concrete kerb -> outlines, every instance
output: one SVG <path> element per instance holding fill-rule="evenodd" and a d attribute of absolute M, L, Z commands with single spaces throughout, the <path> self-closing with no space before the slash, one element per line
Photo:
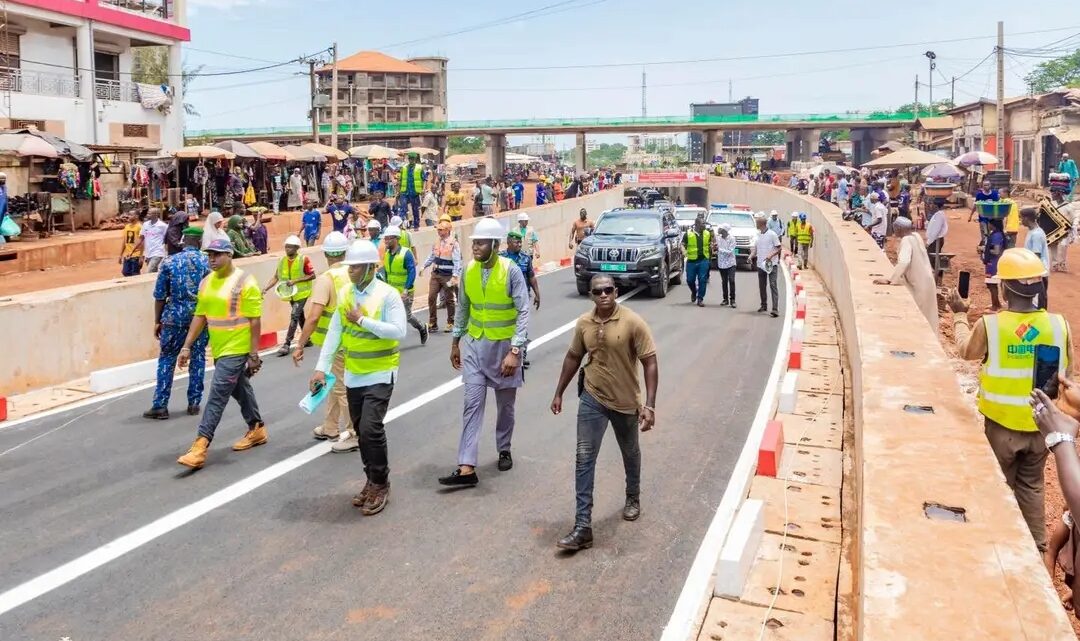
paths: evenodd
<path fill-rule="evenodd" d="M 754 499 L 746 499 L 740 507 L 723 547 L 717 563 L 713 595 L 724 598 L 738 598 L 742 593 L 764 533 L 764 502 Z"/>

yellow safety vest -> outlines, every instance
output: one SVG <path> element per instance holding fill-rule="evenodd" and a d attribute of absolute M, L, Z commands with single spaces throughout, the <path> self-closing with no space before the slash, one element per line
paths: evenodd
<path fill-rule="evenodd" d="M 493 341 L 508 340 L 514 336 L 518 313 L 513 299 L 508 292 L 509 270 L 516 265 L 508 259 L 500 256 L 491 270 L 485 288 L 482 278 L 482 264 L 475 260 L 468 265 L 465 276 L 465 290 L 470 302 L 468 335 L 477 340 L 483 338 Z"/>
<path fill-rule="evenodd" d="M 1037 430 L 1028 401 L 1033 387 L 1034 352 L 1037 345 L 1057 345 L 1062 352 L 1058 370 L 1063 373 L 1068 365 L 1067 347 L 1069 341 L 1067 325 L 1063 316 L 1040 310 L 1022 313 L 1006 311 L 983 316 L 987 338 L 987 355 L 979 376 L 978 408 L 983 415 L 1009 429 L 1024 432 L 1033 432 Z"/>
<path fill-rule="evenodd" d="M 247 286 L 258 288 L 253 277 L 235 268 L 228 278 L 218 278 L 212 273 L 206 276 L 200 284 L 199 295 L 199 307 L 206 317 L 212 355 L 214 359 L 237 355 L 248 355 L 251 350 L 251 331 L 249 319 L 242 314 L 241 303 L 243 289 Z"/>
<path fill-rule="evenodd" d="M 790 237 L 795 237 L 798 224 L 798 222 L 795 218 L 789 221 L 787 227 L 787 235 Z"/>
<path fill-rule="evenodd" d="M 409 251 L 403 247 L 399 246 L 398 251 L 392 254 L 388 249 L 384 255 L 384 270 L 387 283 L 399 292 L 405 291 L 407 280 L 407 271 L 405 265 L 405 253 Z M 394 261 L 399 258 L 400 256 L 400 260 Z"/>
<path fill-rule="evenodd" d="M 348 266 L 338 265 L 327 270 L 323 275 L 331 279 L 331 285 L 334 296 L 332 303 L 328 302 L 320 316 L 315 330 L 311 338 L 313 344 L 322 346 L 332 318 L 337 309 L 341 291 L 351 283 L 348 273 Z"/>
<path fill-rule="evenodd" d="M 704 229 L 702 233 L 702 242 L 704 247 L 699 250 L 698 243 L 698 233 L 692 228 L 686 232 L 687 244 L 687 261 L 695 261 L 702 257 L 705 259 L 711 259 L 711 233 L 709 229 Z"/>
<path fill-rule="evenodd" d="M 400 230 L 399 244 L 401 248 L 407 249 L 411 249 L 411 240 L 409 232 L 404 229 Z"/>
<path fill-rule="evenodd" d="M 413 165 L 414 193 L 419 196 L 423 191 L 423 172 L 420 164 Z M 401 166 L 399 177 L 399 183 L 398 190 L 400 194 L 406 194 L 407 190 L 408 164 Z"/>
<path fill-rule="evenodd" d="M 362 328 L 360 324 L 349 321 L 344 313 L 339 311 L 342 324 L 341 349 L 344 353 L 344 363 L 346 371 L 359 375 L 390 371 L 398 368 L 400 359 L 398 340 L 380 338 Z M 360 311 L 363 317 L 375 320 L 382 320 L 384 304 L 388 297 L 399 295 L 385 283 L 375 280 L 371 284 L 371 292 L 366 303 L 360 306 Z M 350 283 L 339 291 L 340 310 L 357 308 L 356 288 Z"/>
<path fill-rule="evenodd" d="M 280 259 L 277 273 L 279 281 L 293 281 L 296 287 L 296 293 L 292 296 L 284 300 L 295 301 L 305 300 L 310 296 L 312 289 L 312 281 L 299 282 L 294 282 L 299 279 L 305 276 L 303 269 L 303 265 L 305 261 L 305 257 L 298 253 L 294 259 L 290 262 L 288 256 L 284 256 Z"/>
<path fill-rule="evenodd" d="M 813 226 L 809 223 L 804 224 L 800 223 L 796 225 L 796 230 L 797 242 L 800 244 L 811 244 L 813 237 Z"/>

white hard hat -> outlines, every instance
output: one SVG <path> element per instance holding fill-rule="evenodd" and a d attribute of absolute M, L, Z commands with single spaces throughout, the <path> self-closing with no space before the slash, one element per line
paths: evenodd
<path fill-rule="evenodd" d="M 526 212 L 518 213 L 517 218 L 516 218 L 518 222 L 527 221 L 529 221 L 530 217 L 529 216 Z"/>
<path fill-rule="evenodd" d="M 401 231 L 399 227 L 394 225 L 390 225 L 384 230 L 383 235 L 384 238 L 389 238 L 391 237 L 400 238 L 401 234 Z"/>
<path fill-rule="evenodd" d="M 732 228 L 730 224 L 726 223 L 724 223 L 719 226 L 722 230 L 730 232 Z"/>
<path fill-rule="evenodd" d="M 338 231 L 333 231 L 325 237 L 322 247 L 324 253 L 336 255 L 346 251 L 349 245 L 349 241 L 343 233 Z"/>
<path fill-rule="evenodd" d="M 502 226 L 496 219 L 486 218 L 479 221 L 476 225 L 470 237 L 473 240 L 502 240 L 506 234 Z"/>
<path fill-rule="evenodd" d="M 395 215 L 390 218 L 389 225 L 392 226 L 400 227 L 403 221 L 400 216 Z"/>
<path fill-rule="evenodd" d="M 380 263 L 378 250 L 370 240 L 359 239 L 350 244 L 345 254 L 343 264 L 348 265 L 375 264 Z"/>
<path fill-rule="evenodd" d="M 297 235 L 293 234 L 285 239 L 284 244 L 286 246 L 293 245 L 291 246 L 302 247 L 302 242 Z"/>
<path fill-rule="evenodd" d="M 798 218 L 798 212 L 793 212 L 795 211 L 791 212 L 791 218 L 794 219 Z"/>
<path fill-rule="evenodd" d="M 378 220 L 372 219 L 368 221 L 366 227 L 369 229 L 381 229 L 381 225 Z"/>

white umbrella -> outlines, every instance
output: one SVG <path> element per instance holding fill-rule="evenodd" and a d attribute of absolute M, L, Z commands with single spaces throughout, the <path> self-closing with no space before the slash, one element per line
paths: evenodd
<path fill-rule="evenodd" d="M 992 154 L 982 151 L 971 151 L 954 158 L 952 162 L 962 166 L 981 165 L 995 165 L 999 163 L 998 158 Z"/>
<path fill-rule="evenodd" d="M 380 145 L 374 144 L 369 145 L 362 145 L 348 149 L 348 154 L 354 158 L 381 159 L 394 159 L 398 158 L 400 154 L 398 150 Z"/>

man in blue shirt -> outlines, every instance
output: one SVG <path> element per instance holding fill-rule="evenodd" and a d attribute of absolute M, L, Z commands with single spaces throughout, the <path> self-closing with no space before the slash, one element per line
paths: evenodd
<path fill-rule="evenodd" d="M 524 191 L 524 185 L 521 178 L 521 175 L 519 174 L 512 186 L 514 201 L 514 209 L 520 209 L 523 201 Z"/>
<path fill-rule="evenodd" d="M 157 381 L 151 409 L 143 414 L 146 419 L 169 419 L 168 406 L 177 358 L 185 340 L 194 315 L 200 284 L 210 270 L 207 255 L 201 252 L 202 228 L 190 227 L 183 230 L 183 251 L 165 258 L 159 270 L 153 294 L 155 301 L 155 336 L 160 340 L 160 353 L 157 369 Z M 204 330 L 191 347 L 190 375 L 188 385 L 188 415 L 199 414 L 204 386 L 205 358 L 209 332 Z"/>
<path fill-rule="evenodd" d="M 537 311 L 540 307 L 540 295 L 538 282 L 533 265 L 533 257 L 522 250 L 524 235 L 519 227 L 510 231 L 507 237 L 507 248 L 500 255 L 509 259 L 516 264 L 521 271 L 532 294 L 532 301 Z M 530 364 L 527 358 L 527 342 L 522 351 L 522 366 L 527 369 Z"/>
<path fill-rule="evenodd" d="M 1038 214 L 1038 209 L 1031 207 L 1026 207 L 1020 210 L 1021 223 L 1028 229 L 1025 239 L 1025 248 L 1036 254 L 1042 262 L 1048 275 L 1050 271 L 1050 251 L 1045 232 L 1038 224 L 1037 220 Z M 1043 290 L 1039 296 L 1038 305 L 1040 309 L 1048 309 L 1048 276 L 1043 276 Z"/>
<path fill-rule="evenodd" d="M 310 247 L 314 245 L 318 242 L 321 230 L 321 214 L 318 209 L 316 200 L 310 199 L 308 202 L 308 209 L 303 212 L 302 219 L 302 226 L 298 234 L 304 238 L 306 246 Z"/>
<path fill-rule="evenodd" d="M 354 214 L 354 209 L 351 204 L 344 201 L 343 196 L 339 194 L 334 197 L 334 201 L 327 209 L 328 214 L 330 215 L 333 231 L 344 232 L 350 216 Z"/>

